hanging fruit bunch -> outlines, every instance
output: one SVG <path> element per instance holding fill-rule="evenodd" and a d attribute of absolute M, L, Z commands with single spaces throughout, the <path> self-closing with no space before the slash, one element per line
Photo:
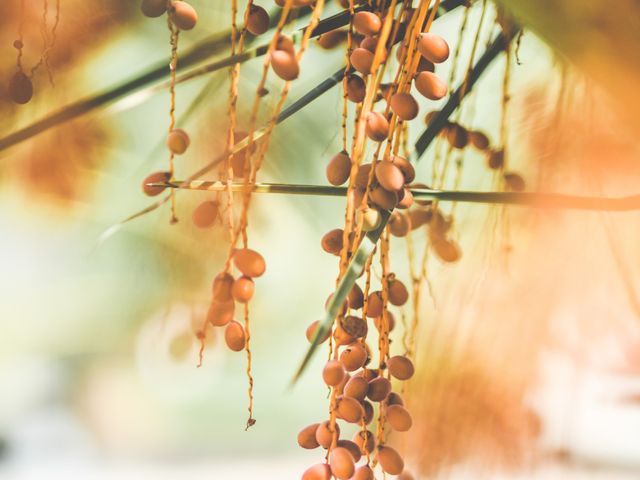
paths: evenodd
<path fill-rule="evenodd" d="M 411 428 L 412 420 L 396 384 L 410 379 L 415 371 L 412 360 L 403 353 L 393 355 L 390 335 L 396 322 L 391 309 L 405 305 L 410 298 L 405 284 L 390 270 L 389 246 L 390 236 L 404 237 L 411 227 L 408 215 L 400 213 L 413 205 L 414 201 L 408 186 L 415 180 L 415 170 L 409 161 L 399 153 L 406 130 L 405 125 L 419 116 L 419 106 L 413 91 L 429 100 L 438 100 L 446 95 L 447 87 L 435 73 L 435 65 L 447 61 L 450 49 L 443 38 L 428 31 L 434 18 L 434 12 L 425 1 L 415 10 L 391 2 L 389 6 L 354 13 L 347 37 L 347 67 L 343 84 L 344 94 L 343 149 L 330 159 L 326 172 L 328 182 L 336 187 L 348 182 L 347 203 L 344 228 L 329 231 L 321 240 L 323 250 L 340 258 L 340 275 L 344 274 L 347 265 L 364 234 L 380 228 L 382 213 L 393 211 L 378 245 L 382 275 L 380 289 L 372 291 L 371 269 L 373 254 L 369 258 L 363 271 L 364 289 L 356 283 L 351 290 L 332 331 L 319 340 L 329 343 L 329 358 L 322 372 L 322 378 L 331 391 L 328 419 L 305 427 L 298 435 L 298 444 L 305 449 L 324 448 L 326 461 L 310 467 L 302 476 L 303 480 L 338 479 L 373 479 L 376 465 L 386 474 L 407 476 L 402 456 L 389 443 L 389 432 L 405 432 Z M 349 147 L 347 140 L 347 101 L 355 103 L 354 136 Z M 391 82 L 383 83 L 385 69 L 391 67 L 391 48 L 396 48 L 397 69 Z M 364 161 L 366 142 L 373 142 L 373 160 Z M 317 334 L 318 321 L 307 328 L 307 337 L 311 342 Z M 371 332 L 376 329 L 377 341 L 373 344 Z"/>
<path fill-rule="evenodd" d="M 328 358 L 321 375 L 330 392 L 327 417 L 302 429 L 297 443 L 304 449 L 324 448 L 324 460 L 302 474 L 302 480 L 345 479 L 373 479 L 375 469 L 407 479 L 412 478 L 399 451 L 392 444 L 394 434 L 409 431 L 413 420 L 403 400 L 404 385 L 414 374 L 412 341 L 393 342 L 397 311 L 410 301 L 409 289 L 391 268 L 390 247 L 392 237 L 410 237 L 410 231 L 426 226 L 430 246 L 441 260 L 455 263 L 462 254 L 451 234 L 452 215 L 446 216 L 435 202 L 414 199 L 412 188 L 428 188 L 418 183 L 408 147 L 408 124 L 420 117 L 420 105 L 445 98 L 449 88 L 435 70 L 451 56 L 447 40 L 430 31 L 441 2 L 422 1 L 413 9 L 410 2 L 389 1 L 369 3 L 341 1 L 346 10 L 329 21 L 345 17 L 346 22 L 328 29 L 320 21 L 324 1 L 283 0 L 274 2 L 282 9 L 274 23 L 265 9 L 248 0 L 241 18 L 237 0 L 231 2 L 231 45 L 227 140 L 225 153 L 177 185 L 174 176 L 173 158 L 186 152 L 190 139 L 184 131 L 176 128 L 174 115 L 178 33 L 194 27 L 198 16 L 186 2 L 144 1 L 142 13 L 153 18 L 166 14 L 171 36 L 170 124 L 168 137 L 169 169 L 149 175 L 142 184 L 146 195 L 157 195 L 172 186 L 166 201 L 172 201 L 172 223 L 177 221 L 174 187 L 190 188 L 193 180 L 217 167 L 217 180 L 202 189 L 215 191 L 215 197 L 198 205 L 191 216 L 196 226 L 206 229 L 220 223 L 226 225 L 229 241 L 225 264 L 212 281 L 211 304 L 198 334 L 204 350 L 208 326 L 224 328 L 224 338 L 230 351 L 246 351 L 249 398 L 247 428 L 254 424 L 251 363 L 249 306 L 254 294 L 256 280 L 267 271 L 264 256 L 248 245 L 247 216 L 256 182 L 275 125 L 291 114 L 282 111 L 291 83 L 304 71 L 301 61 L 313 34 L 322 49 L 343 48 L 346 67 L 332 77 L 342 82 L 342 149 L 329 159 L 325 174 L 330 187 L 346 188 L 344 224 L 323 235 L 320 248 L 338 259 L 337 290 L 327 298 L 326 311 L 338 314 L 311 323 L 305 333 L 313 348 L 320 343 L 328 345 Z M 262 74 L 255 91 L 247 131 L 237 129 L 238 84 L 241 64 L 247 41 L 274 28 L 269 43 L 250 52 L 264 54 Z M 490 168 L 504 173 L 505 186 L 518 190 L 518 175 L 503 172 L 504 161 L 496 163 L 505 148 L 492 148 L 486 135 L 450 121 L 440 129 L 439 138 L 449 141 L 450 151 L 471 145 L 486 154 Z M 362 281 L 351 283 L 343 305 L 335 296 L 366 242 L 373 244 L 356 275 Z M 284 81 L 278 100 L 270 111 L 262 105 L 267 77 L 271 72 Z M 283 32 L 291 11 L 298 9 L 311 14 L 308 26 L 290 37 Z M 256 120 L 265 112 L 270 121 L 260 128 Z M 380 279 L 371 274 L 375 264 L 380 264 Z M 438 120 L 438 112 L 427 115 L 427 123 Z M 412 294 L 419 294 L 413 274 Z M 415 333 L 417 311 L 409 334 Z M 350 121 L 353 126 L 351 139 L 347 133 Z M 451 1 L 453 8 L 464 3 Z"/>
<path fill-rule="evenodd" d="M 266 272 L 266 262 L 259 252 L 248 246 L 247 216 L 251 200 L 250 188 L 234 194 L 233 180 L 241 180 L 246 186 L 254 183 L 267 149 L 270 135 L 275 125 L 275 119 L 280 111 L 288 94 L 289 82 L 297 78 L 300 72 L 300 63 L 323 8 L 323 1 L 315 2 L 308 27 L 297 43 L 282 32 L 293 8 L 309 6 L 310 2 L 283 2 L 281 14 L 265 54 L 262 73 L 252 106 L 248 132 L 237 130 L 238 83 L 240 76 L 240 63 L 231 66 L 228 108 L 229 126 L 227 134 L 227 148 L 223 161 L 219 162 L 218 179 L 225 187 L 223 192 L 218 192 L 215 198 L 202 203 L 193 211 L 192 220 L 198 228 L 208 228 L 223 222 L 228 230 L 229 244 L 227 258 L 221 272 L 212 281 L 212 300 L 202 326 L 197 335 L 201 341 L 200 362 L 206 340 L 207 325 L 224 328 L 224 338 L 229 349 L 237 352 L 246 351 L 249 388 L 249 414 L 247 428 L 254 424 L 251 364 L 249 303 L 254 294 L 255 280 Z M 169 170 L 153 173 L 143 180 L 143 190 L 148 195 L 160 195 L 166 187 L 161 184 L 174 181 L 173 157 L 185 152 L 189 144 L 189 138 L 183 130 L 176 129 L 173 113 L 175 109 L 175 74 L 177 58 L 177 40 L 179 31 L 194 28 L 197 18 L 195 10 L 184 2 L 171 2 L 145 1 L 142 6 L 143 13 L 151 18 L 167 13 L 172 45 L 170 126 L 167 145 L 170 151 Z M 238 2 L 234 0 L 231 4 L 231 56 L 243 54 L 248 35 L 259 36 L 268 31 L 271 26 L 270 16 L 264 8 L 248 0 L 240 24 Z M 261 101 L 266 91 L 265 84 L 270 70 L 285 81 L 278 104 L 268 116 L 272 119 L 266 127 L 258 128 L 257 119 L 264 108 Z M 175 206 L 175 192 L 171 190 L 172 223 L 177 221 Z"/>

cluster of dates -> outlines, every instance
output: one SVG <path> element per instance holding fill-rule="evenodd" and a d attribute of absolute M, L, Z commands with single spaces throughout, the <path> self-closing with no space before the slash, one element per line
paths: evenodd
<path fill-rule="evenodd" d="M 463 149 L 469 145 L 474 147 L 485 154 L 486 162 L 487 167 L 491 170 L 503 170 L 505 165 L 504 156 L 504 150 L 501 148 L 496 148 L 491 146 L 488 136 L 482 132 L 477 130 L 468 130 L 463 126 L 456 124 L 452 124 L 445 127 L 445 133 L 451 144 L 455 148 Z M 516 172 L 502 172 L 505 188 L 508 190 L 519 192 L 525 190 L 526 185 L 522 176 Z"/>
<path fill-rule="evenodd" d="M 356 205 L 361 205 L 364 194 L 368 192 L 366 207 L 358 209 L 364 231 L 374 230 L 379 225 L 380 215 L 378 210 L 408 209 L 413 203 L 413 198 L 407 186 L 415 180 L 415 169 L 404 157 L 392 155 L 379 161 L 363 164 L 359 166 L 355 182 L 356 193 L 355 200 Z M 358 46 L 350 54 L 351 65 L 361 76 L 356 73 L 350 74 L 347 80 L 347 98 L 354 103 L 362 102 L 366 95 L 366 84 L 364 78 L 370 73 L 378 43 L 377 35 L 382 27 L 382 21 L 379 16 L 371 12 L 362 11 L 355 14 L 353 24 L 355 31 L 363 37 Z M 417 43 L 417 50 L 420 55 L 413 81 L 416 90 L 426 98 L 436 100 L 445 96 L 448 88 L 434 72 L 434 64 L 443 62 L 449 57 L 449 46 L 443 38 L 433 33 L 421 33 Z M 376 100 L 387 99 L 391 111 L 402 121 L 409 121 L 415 119 L 419 113 L 418 103 L 411 93 L 405 92 L 392 93 L 393 84 L 382 84 Z M 326 174 L 329 183 L 335 186 L 343 185 L 349 179 L 351 170 L 351 160 L 347 152 L 342 151 L 332 157 L 327 167 Z M 367 115 L 365 129 L 366 136 L 375 142 L 381 142 L 389 138 L 390 126 L 388 115 L 373 111 Z M 402 221 L 404 217 L 394 213 L 390 221 L 391 233 L 397 236 L 404 236 L 409 229 L 408 223 Z M 404 58 L 403 45 L 397 49 L 398 60 Z M 386 59 L 387 51 L 386 47 L 382 52 Z"/>
<path fill-rule="evenodd" d="M 505 160 L 504 150 L 501 148 L 493 148 L 490 144 L 488 137 L 483 132 L 475 130 L 468 130 L 457 124 L 453 124 L 444 128 L 449 140 L 455 148 L 463 149 L 469 145 L 474 147 L 485 154 L 487 168 L 491 170 L 504 170 Z M 503 179 L 506 189 L 517 192 L 525 190 L 525 182 L 523 178 L 520 174 L 513 172 L 502 172 Z M 456 133 L 451 133 L 453 129 Z"/>
<path fill-rule="evenodd" d="M 368 428 L 374 418 L 374 403 L 377 404 L 386 426 L 397 432 L 406 432 L 412 427 L 412 419 L 400 394 L 393 391 L 392 378 L 403 381 L 413 377 L 414 367 L 410 359 L 400 355 L 390 357 L 380 370 L 367 368 L 370 358 L 369 348 L 364 341 L 367 329 L 366 322 L 359 317 L 347 316 L 342 318 L 334 336 L 337 346 L 342 351 L 337 358 L 327 362 L 322 373 L 324 382 L 336 390 L 335 416 L 341 421 L 358 427 L 350 439 L 341 438 L 346 427 L 341 428 L 337 420 L 333 424 L 330 420 L 310 425 L 301 430 L 298 436 L 298 444 L 305 449 L 323 448 L 329 450 L 328 463 L 320 463 L 309 468 L 302 476 L 302 480 L 329 480 L 332 476 L 340 480 L 372 480 L 374 475 L 368 458 L 374 455 L 382 470 L 388 474 L 399 475 L 405 472 L 404 460 L 393 447 L 377 441 L 375 433 Z M 381 315 L 373 321 L 382 328 L 382 304 L 380 292 L 375 292 L 370 299 L 374 312 Z M 389 328 L 392 328 L 393 317 L 387 311 Z M 389 292 L 390 301 L 395 298 L 391 288 Z M 313 334 L 313 324 L 307 334 Z M 361 459 L 367 460 L 358 466 Z"/>
<path fill-rule="evenodd" d="M 368 428 L 374 418 L 374 404 L 378 404 L 385 425 L 398 432 L 405 432 L 411 428 L 412 420 L 401 396 L 393 390 L 391 379 L 408 380 L 415 373 L 411 359 L 400 355 L 391 357 L 377 369 L 368 368 L 371 360 L 371 350 L 366 341 L 370 320 L 381 336 L 386 335 L 395 328 L 394 315 L 386 308 L 382 290 L 371 292 L 366 299 L 362 288 L 356 283 L 350 291 L 333 333 L 329 332 L 320 342 L 326 342 L 332 334 L 336 356 L 325 365 L 322 375 L 325 384 L 333 389 L 337 396 L 334 409 L 336 418 L 341 421 L 358 427 L 350 439 L 341 437 L 346 429 L 337 422 L 326 421 L 307 426 L 298 434 L 298 443 L 302 448 L 311 449 L 321 447 L 328 450 L 328 463 L 315 464 L 302 475 L 303 480 L 328 480 L 332 476 L 338 479 L 369 480 L 375 478 L 368 460 L 370 456 L 375 456 L 377 462 L 386 473 L 398 475 L 405 472 L 403 459 L 392 446 L 377 442 L 375 433 Z M 405 285 L 392 274 L 386 276 L 388 304 L 399 307 L 405 305 L 410 297 Z M 344 230 L 335 228 L 323 236 L 320 246 L 328 253 L 339 256 L 342 250 Z M 308 340 L 312 342 L 319 324 L 317 320 L 308 326 L 306 334 Z M 368 208 L 365 217 L 372 212 L 380 212 L 375 208 Z M 360 316 L 353 314 L 362 309 Z M 357 464 L 366 458 L 362 465 Z M 373 221 L 369 228 L 375 227 Z"/>
<path fill-rule="evenodd" d="M 446 41 L 439 35 L 429 32 L 421 33 L 417 45 L 417 49 L 420 55 L 414 79 L 414 86 L 421 95 L 431 100 L 437 100 L 443 98 L 447 92 L 447 86 L 434 72 L 436 64 L 446 61 L 449 56 L 449 47 Z M 354 28 L 362 37 L 357 48 L 353 49 L 350 55 L 350 63 L 355 70 L 364 76 L 370 74 L 378 44 L 378 39 L 377 35 L 382 27 L 382 21 L 375 13 L 362 11 L 355 14 L 353 21 Z M 403 120 L 413 120 L 418 114 L 418 103 L 410 93 L 399 93 L 394 94 L 391 98 L 391 109 Z M 356 102 L 362 101 L 365 84 L 363 79 L 354 73 L 349 79 L 348 91 L 350 100 Z M 405 56 L 404 46 L 400 46 L 395 53 L 400 62 Z M 388 44 L 382 49 L 383 61 L 388 57 Z"/>
<path fill-rule="evenodd" d="M 248 248 L 234 249 L 232 257 L 233 262 L 240 274 L 236 279 L 227 271 L 220 272 L 214 279 L 212 287 L 212 301 L 207 313 L 207 322 L 215 327 L 225 327 L 224 339 L 229 349 L 236 352 L 245 349 L 247 335 L 244 326 L 234 319 L 236 303 L 245 304 L 250 301 L 254 293 L 254 279 L 263 275 L 266 269 L 266 262 L 260 253 Z M 204 331 L 197 334 L 204 335 Z"/>
<path fill-rule="evenodd" d="M 397 475 L 404 471 L 404 461 L 397 451 L 384 443 L 377 444 L 374 433 L 366 427 L 374 420 L 374 403 L 378 404 L 386 423 L 392 430 L 400 432 L 407 431 L 412 425 L 411 416 L 405 407 L 401 396 L 392 390 L 391 378 L 406 380 L 413 376 L 414 369 L 411 360 L 403 356 L 393 356 L 378 369 L 368 368 L 371 358 L 371 351 L 366 342 L 370 320 L 381 335 L 386 335 L 394 329 L 396 323 L 393 314 L 385 308 L 383 292 L 379 290 L 369 294 L 366 300 L 362 288 L 356 283 L 349 294 L 332 335 L 336 350 L 336 357 L 325 365 L 323 372 L 324 382 L 335 390 L 337 396 L 335 406 L 336 418 L 359 427 L 351 439 L 340 438 L 341 432 L 340 425 L 329 420 L 305 427 L 298 436 L 299 446 L 308 449 L 322 447 L 329 450 L 329 463 L 314 465 L 303 474 L 303 480 L 322 480 L 330 478 L 362 480 L 373 479 L 373 471 L 368 462 L 359 466 L 360 459 L 374 454 L 384 472 Z M 377 184 L 371 192 L 383 190 L 397 196 L 397 192 L 404 191 L 405 177 L 399 167 L 393 162 L 379 162 L 382 181 L 387 189 Z M 392 274 L 386 276 L 388 303 L 399 307 L 405 305 L 410 297 L 405 285 Z M 343 248 L 344 234 L 343 229 L 333 229 L 322 237 L 321 246 L 328 253 L 339 256 Z M 380 221 L 378 208 L 372 206 L 360 211 L 365 230 L 376 228 Z M 359 191 L 364 194 L 371 168 L 371 164 L 361 167 Z M 395 175 L 400 175 L 399 186 L 392 189 L 386 181 L 385 173 L 387 165 Z M 310 324 L 306 332 L 309 342 L 313 339 L 318 325 L 317 321 Z M 406 160 L 397 157 L 409 173 L 413 176 L 413 168 Z M 363 314 L 357 316 L 352 313 L 363 308 Z M 320 340 L 326 342 L 331 332 Z M 339 154 L 343 161 L 345 155 Z"/>
<path fill-rule="evenodd" d="M 360 208 L 358 213 L 362 219 L 362 227 L 364 231 L 370 231 L 376 229 L 380 222 L 380 214 L 379 209 L 390 210 L 395 208 L 404 209 L 409 208 L 413 203 L 413 197 L 408 186 L 415 178 L 415 171 L 412 165 L 403 157 L 396 155 L 388 159 L 360 165 L 355 180 L 355 204 L 360 206 L 368 189 L 367 206 Z M 347 152 L 343 151 L 334 156 L 327 165 L 326 174 L 329 183 L 336 186 L 344 184 L 349 178 L 351 167 L 351 160 Z"/>
<path fill-rule="evenodd" d="M 504 159 L 504 149 L 492 146 L 489 138 L 486 133 L 479 130 L 469 129 L 455 122 L 448 122 L 442 129 L 441 134 L 454 149 L 462 150 L 469 147 L 473 147 L 485 155 L 487 168 L 494 171 L 503 170 L 505 164 Z M 502 174 L 506 190 L 518 192 L 525 190 L 526 185 L 522 176 L 515 172 L 503 172 Z M 434 111 L 427 114 L 424 121 L 428 124 L 432 121 L 437 112 Z"/>
<path fill-rule="evenodd" d="M 303 474 L 302 480 L 369 480 L 374 479 L 373 466 L 377 464 L 387 474 L 410 478 L 400 454 L 386 442 L 386 430 L 405 432 L 411 428 L 412 419 L 400 395 L 393 391 L 392 379 L 403 381 L 412 377 L 415 368 L 408 357 L 400 355 L 388 357 L 388 335 L 395 325 L 395 320 L 387 305 L 402 306 L 409 300 L 409 291 L 393 273 L 383 277 L 384 288 L 369 294 L 367 298 L 357 282 L 350 292 L 333 331 L 320 340 L 325 341 L 332 335 L 335 348 L 334 355 L 323 368 L 323 380 L 332 390 L 332 414 L 329 420 L 307 426 L 299 433 L 298 444 L 305 449 L 322 447 L 328 450 L 327 462 L 314 465 Z M 433 209 L 424 205 L 410 209 L 415 204 L 409 186 L 415 179 L 416 172 L 408 159 L 396 154 L 385 154 L 382 159 L 359 165 L 352 184 L 358 228 L 366 232 L 378 229 L 383 211 L 392 211 L 388 226 L 392 235 L 402 237 L 416 226 L 430 224 L 430 231 L 436 232 Z M 386 62 L 393 40 L 380 47 L 379 38 L 384 20 L 375 13 L 361 10 L 353 18 L 355 48 L 349 52 L 351 68 L 346 83 L 346 97 L 350 102 L 361 103 L 369 95 L 367 77 L 375 66 L 376 55 L 382 54 L 382 61 Z M 394 84 L 382 84 L 373 101 L 387 100 L 388 106 L 386 113 L 370 111 L 364 119 L 364 134 L 375 143 L 383 142 L 391 137 L 392 113 L 401 122 L 411 121 L 419 115 L 418 100 L 406 89 Z M 446 96 L 447 87 L 434 72 L 436 64 L 445 61 L 449 55 L 448 43 L 438 35 L 429 32 L 419 34 L 416 47 L 419 55 L 415 60 L 415 73 L 411 82 L 419 94 L 431 101 Z M 325 174 L 330 185 L 341 186 L 351 179 L 352 160 L 345 150 L 331 157 Z M 339 256 L 344 253 L 345 234 L 342 229 L 334 229 L 324 235 L 320 244 L 326 252 Z M 371 351 L 366 341 L 370 319 L 379 333 L 380 365 L 375 369 L 370 367 Z M 318 40 L 324 48 L 337 43 L 340 37 L 334 35 Z M 343 438 L 346 426 L 340 422 L 357 425 L 357 429 L 351 438 Z M 367 427 L 373 421 L 376 403 L 378 407 L 378 435 Z M 448 243 L 446 232 L 449 224 L 442 218 L 439 238 Z M 314 322 L 307 328 L 307 339 L 314 339 L 318 323 Z M 407 61 L 402 45 L 397 51 L 398 61 Z M 413 12 L 409 11 L 402 20 L 406 27 Z M 363 308 L 361 316 L 352 313 Z M 351 247 L 355 240 L 350 236 L 348 240 Z"/>

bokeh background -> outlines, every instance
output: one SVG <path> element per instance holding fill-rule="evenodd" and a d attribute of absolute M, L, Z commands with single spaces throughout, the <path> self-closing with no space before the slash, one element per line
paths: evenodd
<path fill-rule="evenodd" d="M 218 331 L 213 333 L 200 369 L 192 326 L 203 318 L 209 299 L 210 280 L 222 264 L 227 242 L 221 229 L 199 230 L 190 223 L 191 209 L 208 194 L 201 192 L 179 194 L 179 224 L 170 227 L 166 207 L 132 222 L 105 238 L 104 230 L 149 203 L 140 190 L 141 178 L 165 165 L 169 98 L 165 88 L 131 97 L 0 152 L 0 478 L 193 479 L 292 479 L 321 458 L 318 451 L 301 451 L 295 442 L 299 428 L 325 418 L 329 400 L 320 378 L 320 357 L 294 388 L 288 388 L 291 377 L 308 344 L 303 335 L 308 324 L 319 317 L 337 274 L 337 263 L 318 246 L 323 233 L 342 224 L 343 199 L 265 195 L 254 198 L 250 219 L 250 243 L 267 257 L 268 271 L 258 282 L 252 311 L 256 425 L 245 433 L 247 392 L 244 355 L 228 352 Z M 422 292 L 417 374 L 408 393 L 416 425 L 411 435 L 396 442 L 407 454 L 417 478 L 522 478 L 631 479 L 640 477 L 640 267 L 638 213 L 601 213 L 456 205 L 454 230 L 464 255 L 455 265 L 429 259 L 429 287 Z M 616 2 L 599 7 L 595 2 L 519 2 L 511 5 L 527 27 L 512 74 L 508 138 L 509 166 L 522 174 L 531 190 L 615 196 L 639 192 L 637 85 L 639 6 Z M 43 66 L 34 77 L 35 98 L 24 107 L 11 104 L 4 88 L 14 70 L 20 3 L 16 0 L 0 4 L 1 133 L 2 137 L 77 99 L 107 88 L 169 58 L 169 38 L 164 20 L 143 18 L 136 2 L 62 0 L 56 46 L 49 52 L 53 85 Z M 286 183 L 324 183 L 325 162 L 340 149 L 341 92 L 335 88 L 276 129 L 260 180 Z M 178 125 L 191 133 L 192 147 L 177 162 L 177 176 L 186 176 L 224 148 L 228 75 L 224 70 L 178 87 Z M 504 57 L 488 70 L 460 115 L 461 121 L 498 139 Z M 302 64 L 302 77 L 292 84 L 293 100 L 338 69 L 344 53 L 311 47 Z M 180 36 L 180 49 L 229 27 L 228 1 L 192 1 L 201 16 L 197 28 Z M 457 154 L 461 189 L 490 190 L 495 182 L 478 153 Z M 25 2 L 25 65 L 33 66 L 41 55 L 42 2 Z M 239 106 L 241 127 L 246 125 L 262 61 L 243 64 Z M 456 44 L 463 12 L 461 8 L 435 23 L 434 30 Z M 392 240 L 392 267 L 409 282 L 406 240 Z M 428 184 L 438 144 L 419 163 L 418 178 Z M 481 34 L 482 47 L 496 30 L 494 8 L 490 5 Z M 282 82 L 270 77 L 266 105 L 273 105 Z M 469 30 L 477 29 L 482 4 L 471 8 Z M 415 232 L 411 241 L 420 253 L 426 244 L 425 232 Z M 463 37 L 462 59 L 468 58 L 473 36 Z M 610 32 L 616 32 L 616 44 L 599 48 Z M 423 101 L 421 114 L 437 108 L 439 103 Z M 415 139 L 425 126 L 416 120 L 410 133 Z M 49 0 L 49 27 L 56 6 Z M 330 1 L 325 15 L 340 9 Z M 437 72 L 449 78 L 447 63 Z"/>

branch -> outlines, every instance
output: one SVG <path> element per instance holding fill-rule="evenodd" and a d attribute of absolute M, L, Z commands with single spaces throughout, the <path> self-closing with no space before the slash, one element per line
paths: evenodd
<path fill-rule="evenodd" d="M 619 197 L 602 197 L 580 196 L 552 193 L 522 192 L 495 192 L 440 190 L 408 186 L 412 196 L 417 199 L 474 203 L 528 206 L 537 208 L 568 209 L 599 211 L 627 211 L 640 210 L 640 194 L 636 195 Z M 273 183 L 257 183 L 250 186 L 252 193 L 262 193 L 325 196 L 344 197 L 347 193 L 347 187 L 340 187 L 324 185 L 281 184 Z M 149 183 L 148 186 L 188 190 L 221 192 L 227 189 L 227 184 L 220 181 L 176 181 L 170 182 Z M 236 182 L 231 185 L 232 192 L 246 191 L 247 185 L 240 182 Z"/>

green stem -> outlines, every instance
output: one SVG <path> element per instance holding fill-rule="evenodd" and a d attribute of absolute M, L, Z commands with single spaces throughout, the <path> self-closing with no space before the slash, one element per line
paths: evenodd
<path fill-rule="evenodd" d="M 640 210 L 640 194 L 636 195 L 620 197 L 602 197 L 580 196 L 552 193 L 522 192 L 493 192 L 441 190 L 408 186 L 414 198 L 418 199 L 488 204 L 516 205 L 540 208 L 588 210 L 597 211 L 625 211 Z M 262 193 L 344 197 L 347 193 L 347 187 L 341 187 L 322 185 L 283 184 L 271 183 L 256 183 L 251 186 L 251 192 L 256 193 Z M 220 181 L 184 181 L 176 180 L 172 182 L 160 183 L 150 183 L 149 186 L 163 187 L 177 189 L 205 191 L 225 191 L 227 185 Z M 232 191 L 245 191 L 247 187 L 244 183 L 238 183 L 231 184 Z"/>

